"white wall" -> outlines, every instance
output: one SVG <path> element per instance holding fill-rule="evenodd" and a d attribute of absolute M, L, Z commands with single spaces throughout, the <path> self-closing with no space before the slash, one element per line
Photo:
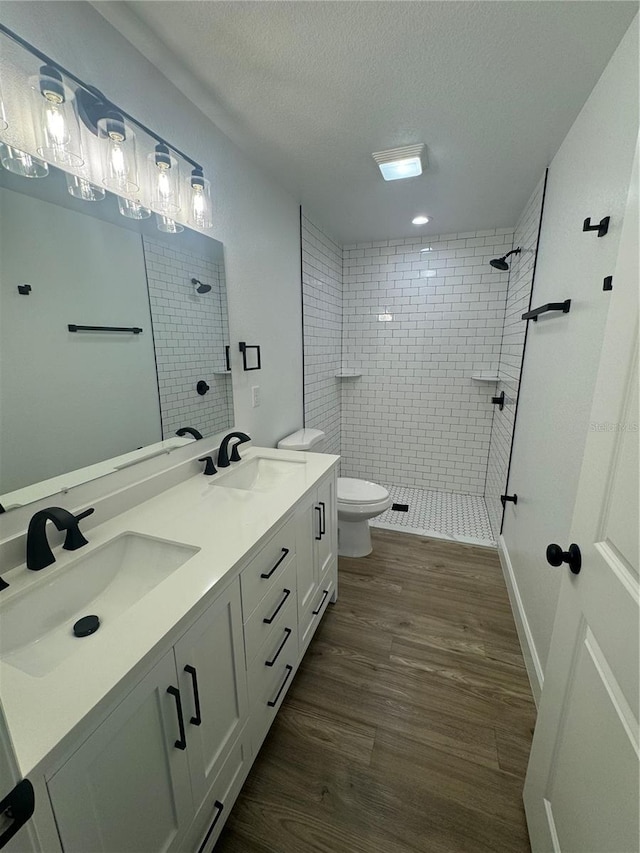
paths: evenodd
<path fill-rule="evenodd" d="M 496 395 L 505 392 L 505 404 L 502 411 L 494 407 L 484 495 L 489 518 L 494 537 L 497 541 L 500 531 L 503 511 L 500 496 L 506 492 L 507 476 L 515 417 L 527 323 L 521 319 L 522 314 L 528 310 L 531 294 L 545 183 L 544 175 L 529 200 L 516 226 L 514 236 L 514 247 L 519 247 L 522 251 L 509 259 L 508 287 L 498 367 L 499 382 L 495 390 Z"/>
<path fill-rule="evenodd" d="M 279 437 L 299 427 L 302 420 L 301 323 L 298 203 L 257 167 L 91 6 L 84 2 L 4 2 L 0 2 L 2 22 L 105 94 L 202 164 L 212 182 L 214 221 L 212 236 L 224 243 L 234 370 L 234 396 L 237 425 L 248 431 L 257 444 L 273 444 Z M 263 369 L 258 373 L 242 373 L 237 341 L 261 344 Z M 257 383 L 261 386 L 262 407 L 251 409 L 250 388 Z"/>
<path fill-rule="evenodd" d="M 472 375 L 497 371 L 508 276 L 490 267 L 489 260 L 505 253 L 512 247 L 513 233 L 510 228 L 469 233 L 389 240 L 344 247 L 343 338 L 343 363 L 363 373 L 361 378 L 342 381 L 342 475 L 371 479 L 381 483 L 483 495 L 493 408 L 490 401 L 494 386 L 473 382 Z M 377 316 L 388 310 L 394 320 L 382 323 Z M 433 251 L 420 254 L 420 249 L 429 246 Z"/>
<path fill-rule="evenodd" d="M 334 375 L 341 369 L 343 273 L 342 266 L 342 248 L 304 213 L 301 220 L 304 339 L 304 384 L 305 426 L 323 430 L 326 435 L 326 452 L 341 454 L 341 380 Z"/>
<path fill-rule="evenodd" d="M 2 231 L 0 249 L 1 320 L 0 379 L 0 494 L 160 441 L 161 436 L 153 342 L 141 236 L 94 218 L 6 189 L 0 189 Z M 69 333 L 68 324 L 142 327 L 142 334 Z M 17 286 L 26 283 L 33 288 L 28 296 L 18 294 Z"/>
<path fill-rule="evenodd" d="M 562 569 L 551 568 L 545 561 L 545 546 L 554 541 L 566 549 L 582 459 L 609 298 L 602 288 L 603 277 L 613 274 L 638 130 L 638 37 L 636 20 L 622 41 L 550 165 L 532 307 L 572 298 L 570 314 L 552 314 L 542 318 L 529 329 L 508 490 L 519 495 L 518 505 L 506 509 L 503 536 L 511 573 L 512 600 L 520 603 L 518 616 L 533 664 L 531 673 L 534 683 L 541 680 L 548 653 Z M 612 216 L 609 232 L 604 238 L 582 231 L 582 222 L 588 215 L 596 222 L 606 215 Z"/>

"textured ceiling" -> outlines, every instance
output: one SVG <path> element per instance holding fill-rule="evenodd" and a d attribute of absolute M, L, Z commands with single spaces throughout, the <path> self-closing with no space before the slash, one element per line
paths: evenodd
<path fill-rule="evenodd" d="M 393 2 L 300 2 L 207 2 L 134 0 L 110 20 L 174 81 L 177 61 L 197 80 L 183 74 L 177 84 L 233 140 L 293 193 L 338 240 L 345 243 L 410 235 L 472 230 L 513 225 L 543 170 L 553 156 L 637 11 L 638 3 L 616 2 Z M 429 167 L 422 177 L 385 184 L 370 152 L 420 142 L 428 145 Z M 434 217 L 429 225 L 417 229 L 409 220 L 419 212 Z M 158 51 L 156 37 L 169 49 Z"/>

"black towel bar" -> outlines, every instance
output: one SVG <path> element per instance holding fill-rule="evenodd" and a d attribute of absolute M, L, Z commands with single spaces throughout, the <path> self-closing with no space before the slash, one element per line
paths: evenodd
<path fill-rule="evenodd" d="M 563 302 L 555 303 L 548 303 L 544 305 L 523 314 L 521 319 L 526 320 L 532 319 L 532 320 L 537 321 L 538 316 L 545 313 L 555 311 L 560 311 L 564 313 L 569 313 L 570 309 L 571 301 L 572 300 L 568 299 Z"/>
<path fill-rule="evenodd" d="M 89 331 L 110 332 L 120 332 L 131 333 L 135 335 L 142 333 L 143 329 L 139 327 L 122 327 L 100 326 L 79 325 L 73 324 L 69 324 L 68 327 L 69 332 Z"/>

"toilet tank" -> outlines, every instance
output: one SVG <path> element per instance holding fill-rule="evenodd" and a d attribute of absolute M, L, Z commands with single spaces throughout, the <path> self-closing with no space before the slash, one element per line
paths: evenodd
<path fill-rule="evenodd" d="M 315 429 L 309 429 L 303 428 L 280 440 L 277 445 L 278 449 L 305 451 L 314 450 L 314 452 L 321 452 L 323 448 L 325 435 L 323 431 Z"/>

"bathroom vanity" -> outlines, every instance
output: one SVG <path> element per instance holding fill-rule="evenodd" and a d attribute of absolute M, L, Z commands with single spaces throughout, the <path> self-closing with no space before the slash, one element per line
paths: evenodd
<path fill-rule="evenodd" d="M 36 788 L 36 809 L 31 834 L 37 836 L 36 849 L 82 853 L 89 851 L 211 851 L 327 606 L 337 595 L 336 456 L 250 447 L 242 452 L 242 460 L 210 477 L 202 474 L 195 449 L 180 449 L 184 461 L 120 492 L 96 499 L 93 525 L 83 528 L 89 544 L 74 552 L 63 551 L 50 533 L 56 563 L 35 573 L 20 565 L 3 574 L 10 587 L 0 597 L 0 675 L 4 711 L 21 772 Z M 72 625 L 81 615 L 100 616 L 100 628 L 90 636 L 73 637 Z M 20 832 L 6 849 L 20 851 Z M 113 506 L 130 507 L 116 515 Z"/>

